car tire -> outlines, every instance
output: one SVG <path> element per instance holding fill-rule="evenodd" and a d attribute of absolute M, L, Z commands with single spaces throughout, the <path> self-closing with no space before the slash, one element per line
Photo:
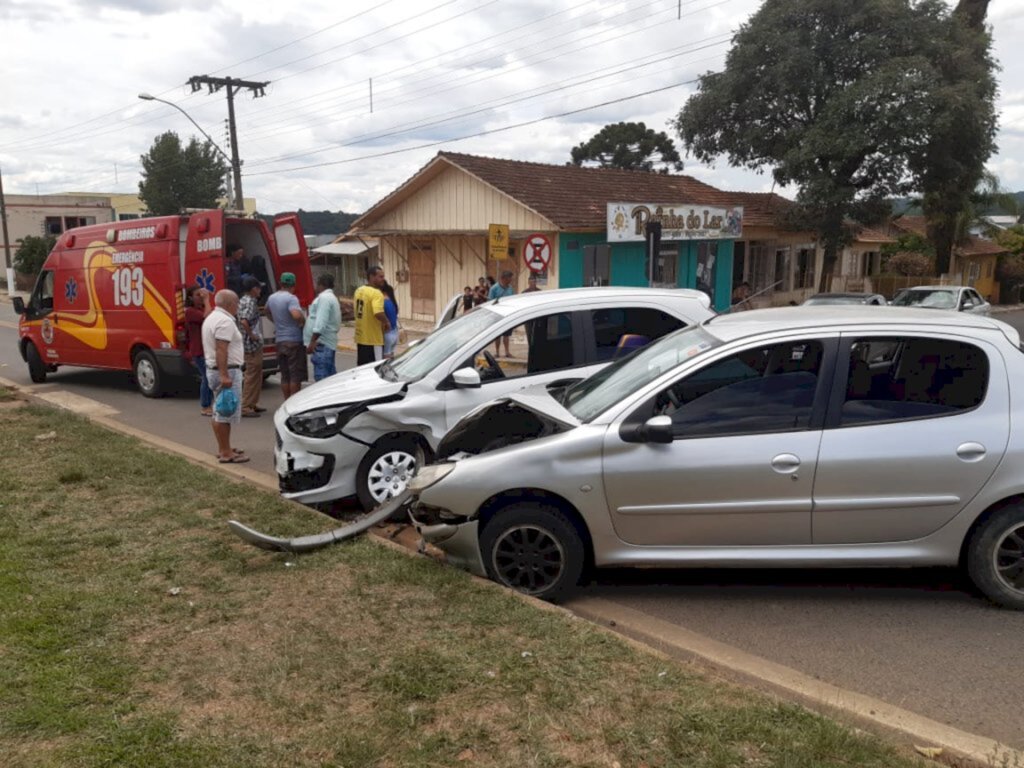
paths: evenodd
<path fill-rule="evenodd" d="M 47 367 L 43 361 L 36 347 L 33 343 L 29 342 L 26 346 L 25 355 L 29 371 L 30 378 L 33 383 L 45 383 L 47 375 Z"/>
<path fill-rule="evenodd" d="M 561 510 L 546 504 L 525 502 L 511 505 L 500 510 L 486 524 L 480 534 L 481 553 L 488 576 L 493 580 L 512 589 L 542 599 L 555 602 L 565 598 L 577 587 L 583 574 L 586 560 L 585 546 L 578 530 Z"/>
<path fill-rule="evenodd" d="M 400 436 L 381 439 L 374 444 L 363 458 L 357 470 L 356 485 L 358 499 L 364 510 L 370 511 L 403 491 L 407 482 L 415 475 L 417 469 L 424 461 L 423 449 L 412 436 Z"/>
<path fill-rule="evenodd" d="M 145 397 L 154 398 L 162 397 L 163 391 L 160 370 L 155 357 L 149 350 L 142 350 L 136 354 L 133 363 L 133 373 L 136 384 L 139 390 Z"/>
<path fill-rule="evenodd" d="M 967 569 L 972 582 L 989 600 L 1002 607 L 1024 611 L 1024 504 L 1014 504 L 1003 509 L 993 515 L 974 532 L 967 549 Z"/>

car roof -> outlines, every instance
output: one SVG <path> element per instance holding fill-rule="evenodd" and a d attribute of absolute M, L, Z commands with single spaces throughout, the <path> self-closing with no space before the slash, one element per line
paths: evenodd
<path fill-rule="evenodd" d="M 824 293 L 818 293 L 811 296 L 808 298 L 838 297 L 861 298 L 868 298 L 880 295 L 876 293 L 848 292 L 826 292 Z"/>
<path fill-rule="evenodd" d="M 1020 346 L 1019 332 L 1005 323 L 982 315 L 952 312 L 938 312 L 928 309 L 885 306 L 843 305 L 812 306 L 786 307 L 752 310 L 719 315 L 708 320 L 704 324 L 713 335 L 726 342 L 771 331 L 830 330 L 842 330 L 846 328 L 875 326 L 882 330 L 927 326 L 952 330 L 973 329 L 1001 332 L 1011 343 Z"/>
<path fill-rule="evenodd" d="M 967 286 L 941 285 L 922 285 L 918 286 L 913 286 L 904 290 L 941 290 L 956 291 L 969 287 Z"/>
<path fill-rule="evenodd" d="M 654 299 L 667 299 L 671 301 L 690 300 L 695 302 L 705 309 L 710 308 L 710 298 L 706 293 L 692 289 L 607 286 L 601 287 L 576 288 L 545 290 L 528 293 L 521 293 L 489 301 L 483 305 L 494 311 L 507 315 L 524 309 L 542 306 L 564 306 L 567 310 L 579 303 L 607 300 L 634 300 L 642 302 Z"/>

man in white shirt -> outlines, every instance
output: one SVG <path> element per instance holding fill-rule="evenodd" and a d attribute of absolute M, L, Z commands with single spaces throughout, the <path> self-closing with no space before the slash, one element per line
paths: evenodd
<path fill-rule="evenodd" d="M 215 400 L 212 424 L 218 448 L 218 458 L 221 463 L 244 463 L 250 461 L 243 451 L 231 448 L 231 425 L 240 423 L 244 356 L 243 340 L 235 319 L 240 297 L 232 290 L 219 290 L 214 297 L 215 308 L 205 319 L 202 326 L 202 338 L 207 379 Z M 218 411 L 217 405 L 221 391 L 227 389 L 233 390 L 237 404 L 232 414 L 223 414 Z"/>

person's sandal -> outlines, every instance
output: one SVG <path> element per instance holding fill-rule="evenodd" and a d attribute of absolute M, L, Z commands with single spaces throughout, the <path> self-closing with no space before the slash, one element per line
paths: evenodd
<path fill-rule="evenodd" d="M 218 457 L 218 462 L 222 464 L 236 464 L 245 463 L 250 461 L 250 457 L 243 454 L 236 454 L 229 458 Z"/>
<path fill-rule="evenodd" d="M 212 409 L 201 409 L 200 413 L 201 413 L 202 416 L 208 417 L 212 417 Z"/>
<path fill-rule="evenodd" d="M 241 414 L 242 418 L 249 418 L 260 417 L 261 414 L 255 410 L 243 410 Z"/>

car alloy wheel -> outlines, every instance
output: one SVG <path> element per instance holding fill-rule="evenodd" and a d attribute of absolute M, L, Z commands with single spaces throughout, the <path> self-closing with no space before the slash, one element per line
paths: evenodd
<path fill-rule="evenodd" d="M 523 525 L 507 529 L 496 541 L 492 550 L 492 565 L 501 582 L 513 588 L 528 594 L 539 594 L 557 584 L 565 568 L 565 551 L 557 539 L 547 529 L 534 525 Z"/>
<path fill-rule="evenodd" d="M 971 537 L 967 550 L 967 569 L 972 581 L 991 601 L 1003 607 L 1024 610 L 1024 504 L 1013 503 L 993 514 L 978 527 Z"/>
<path fill-rule="evenodd" d="M 145 397 L 160 397 L 162 393 L 160 375 L 154 355 L 149 350 L 142 350 L 135 355 L 133 370 L 135 380 L 139 390 Z"/>
<path fill-rule="evenodd" d="M 563 510 L 539 500 L 511 504 L 499 510 L 483 525 L 479 540 L 485 567 L 490 578 L 512 589 L 546 600 L 556 601 L 568 595 L 577 586 L 583 574 L 586 556 L 582 533 Z"/>
<path fill-rule="evenodd" d="M 415 475 L 417 464 L 416 457 L 410 453 L 402 450 L 394 450 L 381 455 L 371 464 L 367 476 L 367 485 L 369 493 L 375 503 L 379 505 L 387 501 L 404 491 L 408 482 Z"/>

